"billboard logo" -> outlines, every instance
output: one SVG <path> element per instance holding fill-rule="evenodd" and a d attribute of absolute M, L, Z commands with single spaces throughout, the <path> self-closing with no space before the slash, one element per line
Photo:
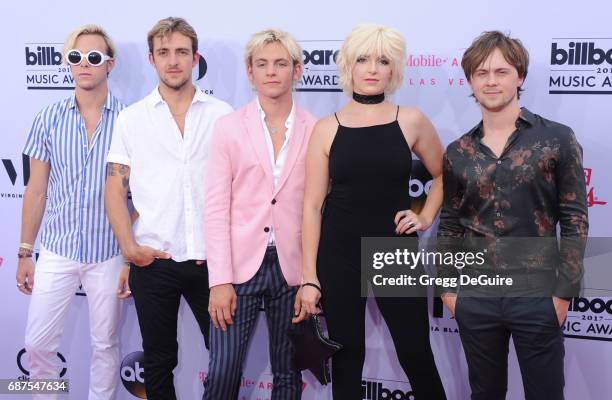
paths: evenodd
<path fill-rule="evenodd" d="M 24 47 L 25 61 L 25 81 L 27 90 L 70 90 L 74 89 L 74 81 L 69 65 L 62 65 L 62 52 L 57 49 L 62 49 L 63 43 L 45 43 L 26 43 Z"/>
<path fill-rule="evenodd" d="M 420 212 L 424 206 L 427 196 L 431 188 L 433 182 L 431 174 L 429 172 L 421 161 L 413 158 L 412 163 L 411 175 L 409 183 L 409 194 L 411 198 L 411 209 L 416 213 L 420 213 Z"/>
<path fill-rule="evenodd" d="M 342 90 L 339 84 L 336 62 L 342 42 L 341 40 L 305 40 L 299 42 L 303 49 L 304 61 L 304 70 L 300 81 L 296 87 L 296 91 L 301 92 L 341 92 Z"/>
<path fill-rule="evenodd" d="M 362 394 L 361 400 L 415 400 L 415 397 L 412 391 L 398 388 L 394 389 L 389 389 L 386 384 L 379 381 L 362 380 L 361 384 Z"/>
<path fill-rule="evenodd" d="M 550 49 L 550 61 L 549 94 L 612 94 L 612 81 L 611 77 L 612 67 L 612 38 L 583 39 L 577 38 L 553 38 Z"/>
<path fill-rule="evenodd" d="M 552 43 L 551 52 L 551 65 L 599 65 L 605 62 L 612 65 L 612 48 L 607 50 L 595 47 L 597 43 L 593 42 L 576 42 L 570 41 L 567 45 L 567 49 L 560 48 L 559 43 L 555 42 Z"/>
<path fill-rule="evenodd" d="M 563 326 L 563 330 L 565 337 L 570 338 L 595 340 L 608 341 L 612 341 L 612 299 L 607 298 L 589 297 L 576 297 L 571 300 L 567 318 Z"/>
<path fill-rule="evenodd" d="M 56 51 L 54 46 L 38 46 L 35 48 L 31 48 L 26 45 L 25 50 L 26 65 L 29 66 L 37 65 L 42 66 L 56 65 L 60 65 L 62 61 L 62 52 Z"/>

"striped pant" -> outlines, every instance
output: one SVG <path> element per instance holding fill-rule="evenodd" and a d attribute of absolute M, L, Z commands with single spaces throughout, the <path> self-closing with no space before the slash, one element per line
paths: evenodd
<path fill-rule="evenodd" d="M 289 287 L 281 271 L 275 247 L 268 247 L 262 264 L 255 276 L 245 283 L 234 285 L 237 296 L 237 308 L 233 319 L 234 323 L 224 332 L 211 326 L 210 338 L 209 369 L 204 385 L 205 389 L 203 400 L 234 400 L 238 398 L 240 380 L 249 341 L 263 300 L 268 326 L 270 345 L 270 359 L 273 376 L 272 400 L 286 400 L 301 399 L 301 372 L 295 370 L 293 364 L 294 348 L 287 334 L 293 314 L 293 305 L 297 287 Z"/>

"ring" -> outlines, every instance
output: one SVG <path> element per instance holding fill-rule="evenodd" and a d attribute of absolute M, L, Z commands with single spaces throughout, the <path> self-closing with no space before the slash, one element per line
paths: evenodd
<path fill-rule="evenodd" d="M 410 228 L 414 227 L 416 224 L 413 222 L 412 222 L 407 226 Z"/>
<path fill-rule="evenodd" d="M 24 286 L 24 284 L 20 283 L 18 283 L 16 284 L 18 288 L 20 288 Z"/>

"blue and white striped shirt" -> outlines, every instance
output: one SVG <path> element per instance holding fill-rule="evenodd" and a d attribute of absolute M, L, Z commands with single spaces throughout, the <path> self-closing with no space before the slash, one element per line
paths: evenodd
<path fill-rule="evenodd" d="M 85 122 L 78 109 L 74 94 L 70 97 L 44 108 L 35 118 L 24 149 L 24 154 L 51 164 L 49 180 L 46 223 L 43 229 L 40 242 L 43 247 L 59 255 L 83 263 L 95 263 L 104 261 L 119 254 L 120 250 L 118 243 L 112 232 L 104 207 L 104 187 L 106 179 L 106 156 L 110 147 L 112 134 L 117 116 L 124 106 L 109 92 L 101 113 L 101 118 L 88 146 Z"/>

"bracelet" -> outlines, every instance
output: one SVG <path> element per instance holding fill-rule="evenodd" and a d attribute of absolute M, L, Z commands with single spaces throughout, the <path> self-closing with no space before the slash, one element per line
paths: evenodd
<path fill-rule="evenodd" d="M 316 288 L 321 294 L 322 292 L 322 291 L 319 285 L 318 285 L 314 283 L 309 282 L 302 284 L 302 288 L 306 286 L 310 286 Z"/>
<path fill-rule="evenodd" d="M 29 253 L 21 253 L 20 251 L 17 255 L 19 259 L 24 258 L 30 258 L 32 257 L 32 253 L 31 252 Z"/>
<path fill-rule="evenodd" d="M 32 251 L 34 247 L 33 245 L 28 243 L 23 242 L 19 244 L 19 248 L 21 248 Z"/>

